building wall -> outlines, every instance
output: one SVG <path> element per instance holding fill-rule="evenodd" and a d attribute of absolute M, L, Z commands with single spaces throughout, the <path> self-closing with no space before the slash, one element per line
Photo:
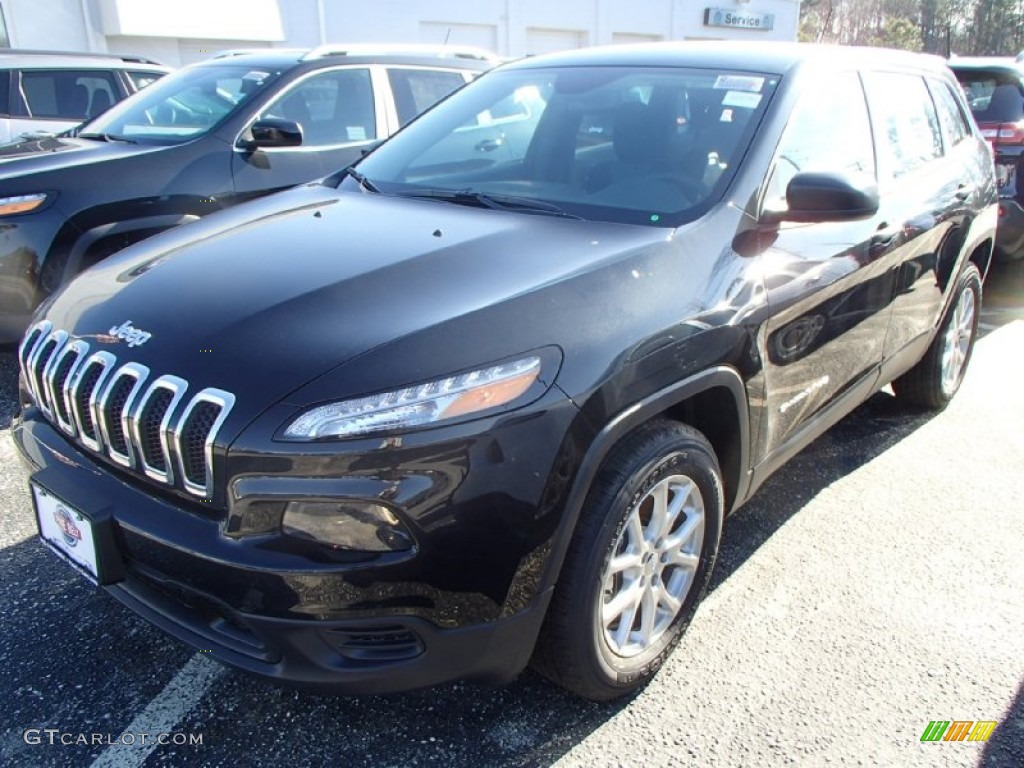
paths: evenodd
<path fill-rule="evenodd" d="M 105 51 L 146 55 L 175 66 L 203 58 L 209 50 L 250 47 L 310 47 L 325 42 L 429 42 L 484 46 L 504 56 L 520 56 L 585 45 L 679 39 L 796 40 L 800 0 L 561 0 L 405 0 L 309 0 L 176 0 L 175 4 L 145 0 L 1 0 L 12 47 Z M 704 26 L 705 8 L 720 8 L 735 12 L 774 14 L 774 27 L 771 31 Z"/>

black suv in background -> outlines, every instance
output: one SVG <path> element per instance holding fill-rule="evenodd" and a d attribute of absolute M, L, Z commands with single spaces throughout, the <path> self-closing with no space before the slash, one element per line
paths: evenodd
<path fill-rule="evenodd" d="M 997 183 L 1000 200 L 998 233 L 996 244 L 996 257 L 1007 260 L 1024 260 L 1024 64 L 1005 59 L 989 58 L 953 58 L 949 63 L 965 92 L 970 107 L 983 135 L 993 145 Z"/>
<path fill-rule="evenodd" d="M 0 344 L 18 340 L 37 304 L 77 273 L 130 244 L 162 230 L 243 201 L 330 174 L 495 63 L 483 53 L 452 47 L 405 47 L 406 53 L 389 54 L 385 48 L 327 46 L 307 52 L 286 51 L 221 57 L 177 71 L 67 135 L 0 147 Z M 472 132 L 476 141 L 500 141 L 501 126 L 488 124 Z"/>
<path fill-rule="evenodd" d="M 231 209 L 133 246 L 78 277 L 43 307 L 20 347 L 23 410 L 11 433 L 27 463 L 41 540 L 109 593 L 168 632 L 237 667 L 272 678 L 355 693 L 407 689 L 459 678 L 508 681 L 532 658 L 543 673 L 580 695 L 605 700 L 637 689 L 661 666 L 692 618 L 715 563 L 723 521 L 784 462 L 889 381 L 904 402 L 939 410 L 955 395 L 970 359 L 996 227 L 996 194 L 991 158 L 950 71 L 938 58 L 863 49 L 715 43 L 612 47 L 541 56 L 500 67 L 455 93 L 349 169 L 323 180 Z M 525 113 L 513 140 L 478 147 L 474 127 Z"/>

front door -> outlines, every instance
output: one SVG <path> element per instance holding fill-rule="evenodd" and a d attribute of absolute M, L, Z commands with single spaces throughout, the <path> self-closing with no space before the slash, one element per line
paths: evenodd
<path fill-rule="evenodd" d="M 378 121 L 370 70 L 364 67 L 344 67 L 318 71 L 293 83 L 261 109 L 255 120 L 266 117 L 291 120 L 302 126 L 303 140 L 299 147 L 247 149 L 237 145 L 231 161 L 236 193 L 242 196 L 255 196 L 311 181 L 329 174 L 349 164 L 361 156 L 361 151 L 379 137 Z M 243 142 L 251 137 L 248 126 L 239 137 Z"/>
<path fill-rule="evenodd" d="M 798 430 L 854 386 L 876 376 L 889 321 L 894 274 L 891 260 L 895 243 L 886 220 L 878 215 L 860 221 L 806 224 L 785 222 L 775 231 L 764 233 L 766 247 L 760 256 L 771 315 L 761 340 L 766 392 L 761 448 L 765 455 L 785 446 Z M 804 92 L 793 113 L 776 154 L 764 200 L 765 208 L 785 207 L 785 186 L 796 173 L 808 171 L 852 172 L 875 176 L 873 140 L 860 75 L 852 71 L 833 76 Z"/>

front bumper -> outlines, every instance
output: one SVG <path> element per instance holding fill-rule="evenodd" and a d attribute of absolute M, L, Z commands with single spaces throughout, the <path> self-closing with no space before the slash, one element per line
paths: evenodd
<path fill-rule="evenodd" d="M 98 530 L 109 531 L 107 574 L 114 574 L 103 587 L 115 598 L 173 636 L 229 664 L 274 680 L 341 693 L 376 693 L 411 689 L 463 678 L 493 684 L 513 679 L 528 661 L 551 594 L 539 585 L 558 515 L 546 519 L 522 500 L 546 494 L 544 478 L 536 478 L 535 495 L 524 477 L 511 477 L 509 483 L 518 486 L 518 499 L 510 500 L 493 490 L 452 505 L 449 517 L 440 518 L 436 506 L 426 525 L 416 527 L 417 547 L 414 551 L 378 553 L 331 552 L 269 535 L 235 539 L 224 535 L 226 519 L 198 502 L 192 504 L 100 463 L 59 434 L 30 407 L 11 432 L 37 484 L 88 516 Z M 496 526 L 490 538 L 502 541 L 503 558 L 518 566 L 502 568 L 495 551 L 454 562 L 450 542 L 456 527 L 464 530 L 455 540 L 464 546 L 466 527 L 473 536 L 488 538 L 487 519 Z M 476 461 L 474 444 L 492 453 L 501 441 L 500 431 L 488 444 L 478 439 L 466 440 L 468 465 Z M 544 420 L 533 418 L 508 429 L 525 429 Z M 563 406 L 551 409 L 568 419 L 573 409 Z"/>

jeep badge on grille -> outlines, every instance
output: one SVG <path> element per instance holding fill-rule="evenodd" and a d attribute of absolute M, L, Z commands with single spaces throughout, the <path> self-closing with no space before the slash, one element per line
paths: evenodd
<path fill-rule="evenodd" d="M 129 347 L 134 347 L 139 346 L 145 343 L 151 338 L 152 334 L 133 327 L 130 320 L 125 322 L 121 325 L 112 327 L 109 332 L 110 335 L 128 342 Z"/>

